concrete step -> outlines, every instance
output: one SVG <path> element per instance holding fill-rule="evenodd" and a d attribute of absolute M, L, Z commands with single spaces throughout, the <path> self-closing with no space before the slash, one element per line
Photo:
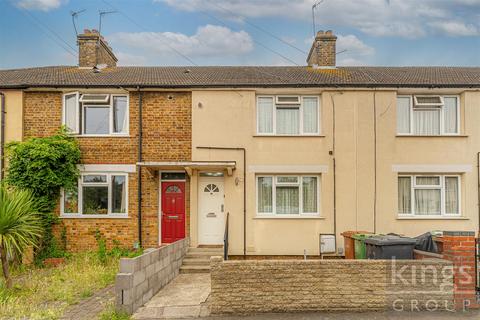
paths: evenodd
<path fill-rule="evenodd" d="M 223 253 L 223 247 L 190 247 L 188 250 L 188 252 L 216 252 Z"/>
<path fill-rule="evenodd" d="M 186 265 L 182 265 L 180 268 L 180 273 L 184 273 L 182 274 L 189 273 L 209 273 L 210 271 L 210 266 L 204 266 Z"/>
<path fill-rule="evenodd" d="M 184 266 L 191 265 L 200 265 L 209 266 L 210 264 L 210 259 L 208 258 L 193 258 L 195 259 L 190 258 L 186 258 L 183 260 L 183 264 Z"/>
<path fill-rule="evenodd" d="M 188 251 L 185 257 L 188 258 L 199 258 L 208 259 L 213 256 L 223 256 L 223 252 L 201 252 L 203 251 L 197 252 L 192 252 Z"/>

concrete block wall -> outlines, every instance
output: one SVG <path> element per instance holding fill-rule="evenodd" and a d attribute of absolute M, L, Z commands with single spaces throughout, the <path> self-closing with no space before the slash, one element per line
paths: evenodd
<path fill-rule="evenodd" d="M 131 314 L 147 302 L 163 287 L 179 274 L 179 270 L 190 243 L 189 237 L 169 245 L 153 249 L 146 249 L 143 255 L 133 258 L 122 258 L 120 261 L 120 270 L 116 277 L 115 287 L 116 299 L 116 308 Z"/>
<path fill-rule="evenodd" d="M 398 260 L 393 262 L 385 260 L 268 260 L 224 261 L 219 257 L 213 257 L 211 261 L 211 286 L 210 306 L 212 314 L 245 314 L 279 312 L 334 311 L 373 311 L 408 310 L 412 304 L 420 309 L 449 310 L 453 308 L 453 281 L 451 273 L 444 270 L 451 268 L 451 263 L 443 260 Z M 424 295 L 425 289 L 431 293 Z"/>

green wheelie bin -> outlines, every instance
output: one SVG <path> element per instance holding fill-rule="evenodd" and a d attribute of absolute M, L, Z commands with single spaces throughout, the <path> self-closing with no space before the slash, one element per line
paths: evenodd
<path fill-rule="evenodd" d="M 366 253 L 366 246 L 364 240 L 373 236 L 375 235 L 373 234 L 363 234 L 359 233 L 361 234 L 356 234 L 352 235 L 352 237 L 355 241 L 355 259 L 365 259 L 367 258 Z"/>

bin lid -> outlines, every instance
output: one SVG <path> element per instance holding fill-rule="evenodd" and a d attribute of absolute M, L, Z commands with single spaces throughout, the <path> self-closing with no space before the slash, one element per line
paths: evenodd
<path fill-rule="evenodd" d="M 340 234 L 345 237 L 350 237 L 355 234 L 366 234 L 369 232 L 367 231 L 345 231 Z"/>
<path fill-rule="evenodd" d="M 407 244 L 411 245 L 415 245 L 416 243 L 416 239 L 406 237 L 402 237 L 390 235 L 384 235 L 382 236 L 376 236 L 365 239 L 365 243 L 369 244 L 382 246 L 395 245 Z"/>
<path fill-rule="evenodd" d="M 375 234 L 363 233 L 359 233 L 357 234 L 353 234 L 351 237 L 356 240 L 362 240 L 375 236 Z"/>

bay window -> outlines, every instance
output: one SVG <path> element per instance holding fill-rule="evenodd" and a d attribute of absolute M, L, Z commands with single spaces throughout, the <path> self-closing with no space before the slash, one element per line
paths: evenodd
<path fill-rule="evenodd" d="M 104 216 L 127 215 L 128 190 L 127 185 L 128 175 L 125 173 L 83 173 L 80 177 L 77 186 L 71 190 L 63 190 L 61 212 L 62 216 Z"/>
<path fill-rule="evenodd" d="M 459 100 L 458 96 L 428 96 L 416 95 L 414 96 L 397 96 L 397 133 L 400 135 L 425 135 L 429 136 L 442 135 L 458 135 L 460 130 L 459 119 Z"/>
<path fill-rule="evenodd" d="M 262 135 L 318 135 L 320 132 L 320 127 L 319 96 L 259 96 L 257 99 L 257 134 Z"/>
<path fill-rule="evenodd" d="M 319 176 L 310 176 L 306 175 L 302 176 L 284 175 L 262 175 L 257 177 L 257 215 L 264 215 L 290 216 L 311 215 L 319 215 Z"/>
<path fill-rule="evenodd" d="M 460 176 L 454 175 L 400 175 L 398 178 L 398 211 L 399 215 L 425 216 L 437 216 L 460 215 Z"/>
<path fill-rule="evenodd" d="M 63 96 L 63 123 L 70 132 L 82 135 L 124 135 L 128 134 L 128 95 L 116 94 L 82 94 L 75 92 L 73 93 L 68 93 Z"/>

